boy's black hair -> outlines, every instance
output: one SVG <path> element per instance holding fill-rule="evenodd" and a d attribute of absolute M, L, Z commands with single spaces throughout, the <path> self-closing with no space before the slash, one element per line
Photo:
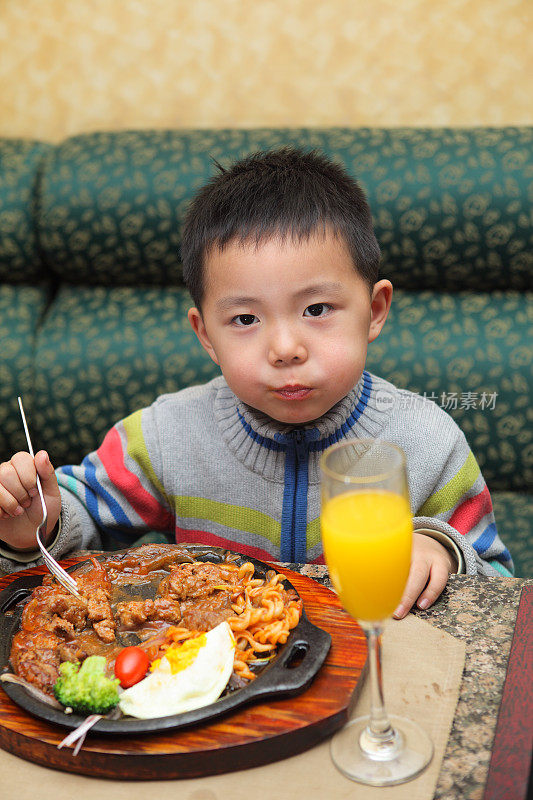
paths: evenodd
<path fill-rule="evenodd" d="M 227 170 L 217 164 L 219 171 L 199 192 L 188 209 L 182 233 L 181 252 L 184 280 L 197 308 L 201 309 L 204 292 L 204 258 L 214 246 L 222 249 L 231 241 L 253 241 L 257 244 L 275 235 L 301 240 L 315 233 L 330 229 L 345 240 L 356 270 L 372 289 L 377 279 L 380 257 L 380 250 L 374 233 L 370 209 L 363 191 L 343 167 L 316 151 L 307 152 L 293 147 L 284 147 L 278 150 L 254 153 L 238 161 Z"/>

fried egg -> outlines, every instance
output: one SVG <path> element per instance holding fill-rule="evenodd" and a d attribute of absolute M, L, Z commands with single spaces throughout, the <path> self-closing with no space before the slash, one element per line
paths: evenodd
<path fill-rule="evenodd" d="M 120 694 L 119 705 L 123 713 L 141 719 L 146 719 L 173 715 L 193 710 L 214 702 L 223 691 L 232 673 L 234 660 L 235 640 L 228 622 L 223 622 L 208 632 L 179 644 L 171 645 L 163 657 L 152 663 L 149 675 Z"/>

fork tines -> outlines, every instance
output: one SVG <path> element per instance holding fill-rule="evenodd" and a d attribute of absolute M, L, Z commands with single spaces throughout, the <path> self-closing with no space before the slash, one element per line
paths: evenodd
<path fill-rule="evenodd" d="M 80 599 L 82 599 L 77 589 L 77 585 L 74 579 L 60 566 L 39 541 L 40 549 L 45 563 L 49 570 L 64 587 L 65 588 Z"/>
<path fill-rule="evenodd" d="M 45 563 L 49 570 L 64 587 L 79 598 L 80 600 L 81 598 L 78 591 L 76 582 L 72 576 L 64 570 L 61 566 L 50 554 L 41 542 L 40 537 L 38 532 L 37 537 L 38 544 Z"/>

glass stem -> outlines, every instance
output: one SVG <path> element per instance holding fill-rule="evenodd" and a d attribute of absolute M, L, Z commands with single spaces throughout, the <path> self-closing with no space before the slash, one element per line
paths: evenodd
<path fill-rule="evenodd" d="M 381 638 L 383 630 L 382 625 L 373 623 L 363 626 L 367 640 L 370 675 L 371 704 L 369 724 L 361 735 L 359 745 L 369 758 L 380 760 L 390 760 L 401 750 L 402 744 L 401 736 L 392 728 L 385 708 L 383 692 L 381 661 Z"/>
<path fill-rule="evenodd" d="M 384 703 L 381 662 L 381 638 L 383 630 L 381 625 L 373 625 L 365 631 L 367 641 L 370 673 L 371 689 L 371 703 L 369 728 L 372 733 L 381 738 L 390 731 L 391 727 L 387 714 Z"/>

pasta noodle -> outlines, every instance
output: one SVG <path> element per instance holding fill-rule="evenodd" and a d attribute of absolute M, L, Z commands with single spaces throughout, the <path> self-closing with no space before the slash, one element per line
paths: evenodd
<path fill-rule="evenodd" d="M 253 662 L 274 657 L 278 645 L 285 643 L 291 630 L 298 624 L 302 612 L 303 602 L 293 591 L 285 589 L 283 585 L 284 576 L 279 573 L 267 573 L 266 579 L 253 578 L 255 569 L 252 563 L 246 561 L 238 570 L 238 583 L 221 584 L 215 588 L 222 591 L 231 591 L 231 606 L 234 614 L 227 619 L 236 640 L 234 659 L 234 672 L 241 678 L 252 680 L 257 676 L 249 667 Z M 192 631 L 182 627 L 170 627 L 166 633 L 166 640 L 161 649 L 162 653 L 171 645 L 192 637 L 200 635 L 200 631 Z"/>

